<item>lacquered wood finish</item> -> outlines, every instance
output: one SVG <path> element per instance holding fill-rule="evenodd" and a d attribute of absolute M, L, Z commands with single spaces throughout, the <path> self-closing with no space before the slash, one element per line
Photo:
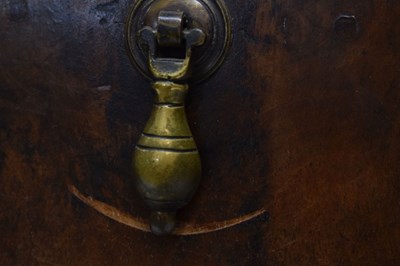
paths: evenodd
<path fill-rule="evenodd" d="M 0 3 L 0 234 L 0 265 L 339 265 L 398 265 L 400 261 L 400 52 L 400 4 L 396 1 L 332 1 L 290 1 L 234 0 L 226 2 L 232 18 L 233 45 L 223 66 L 210 80 L 190 89 L 186 113 L 202 159 L 203 178 L 195 198 L 180 214 L 179 221 L 202 223 L 230 219 L 263 208 L 268 211 L 268 215 L 219 232 L 189 237 L 159 237 L 138 231 L 110 220 L 83 204 L 68 191 L 67 185 L 72 183 L 84 193 L 143 219 L 149 214 L 134 188 L 130 164 L 132 151 L 150 114 L 153 96 L 148 83 L 129 63 L 124 36 L 125 19 L 134 1 L 67 1 L 7 0 Z"/>

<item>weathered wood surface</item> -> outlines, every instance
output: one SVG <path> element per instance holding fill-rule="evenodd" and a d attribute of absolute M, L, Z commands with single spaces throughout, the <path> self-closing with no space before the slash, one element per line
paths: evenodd
<path fill-rule="evenodd" d="M 399 265 L 400 258 L 400 4 L 395 0 L 343 1 L 289 1 L 235 0 L 226 2 L 233 18 L 234 42 L 227 60 L 219 72 L 206 82 L 190 90 L 187 112 L 202 158 L 204 177 L 195 199 L 179 216 L 186 222 L 204 222 L 228 219 L 265 207 L 269 216 L 219 232 L 191 237 L 158 237 L 135 230 L 107 219 L 71 196 L 66 186 L 71 182 L 83 192 L 136 216 L 147 217 L 147 211 L 134 189 L 130 166 L 132 148 L 137 140 L 151 109 L 152 93 L 148 83 L 130 64 L 124 41 L 124 25 L 128 10 L 134 1 L 72 0 L 45 1 L 31 0 L 3 0 L 0 4 L 0 265 L 323 265 Z"/>

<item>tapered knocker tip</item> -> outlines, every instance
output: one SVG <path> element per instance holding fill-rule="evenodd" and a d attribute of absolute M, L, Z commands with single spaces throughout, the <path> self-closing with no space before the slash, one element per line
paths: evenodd
<path fill-rule="evenodd" d="M 153 233 L 157 235 L 166 235 L 170 234 L 174 231 L 175 227 L 175 217 L 176 213 L 174 212 L 152 212 L 150 218 L 150 228 L 152 232 Z"/>

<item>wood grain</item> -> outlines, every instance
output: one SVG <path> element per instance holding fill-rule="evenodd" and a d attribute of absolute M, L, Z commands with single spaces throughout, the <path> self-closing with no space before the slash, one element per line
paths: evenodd
<path fill-rule="evenodd" d="M 66 185 L 72 183 L 84 193 L 136 217 L 147 217 L 148 211 L 136 193 L 130 167 L 131 152 L 150 113 L 153 95 L 149 84 L 132 66 L 127 55 L 124 37 L 125 18 L 134 1 L 76 0 L 55 1 L 7 0 L 0 2 L 0 234 L 0 265 L 400 265 L 400 259 L 400 48 L 400 4 L 395 0 L 341 1 L 288 1 L 236 0 L 226 1 L 232 17 L 234 36 L 232 48 L 224 65 L 211 79 L 190 89 L 187 108 L 188 118 L 200 152 L 204 171 L 202 183 L 192 203 L 180 213 L 180 220 L 196 223 L 218 221 L 263 208 L 267 210 L 269 219 L 250 221 L 236 227 L 206 235 L 158 237 L 137 231 L 106 218 L 74 198 Z M 340 16 L 354 16 L 354 20 L 340 20 Z"/>

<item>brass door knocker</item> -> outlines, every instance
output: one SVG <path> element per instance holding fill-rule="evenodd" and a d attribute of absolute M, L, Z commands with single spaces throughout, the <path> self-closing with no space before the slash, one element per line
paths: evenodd
<path fill-rule="evenodd" d="M 202 225 L 187 225 L 181 224 L 175 229 L 175 213 L 190 201 L 198 186 L 201 178 L 201 160 L 187 121 L 184 106 L 189 84 L 199 83 L 215 72 L 224 60 L 231 41 L 230 23 L 226 9 L 221 0 L 138 0 L 130 13 L 127 24 L 127 41 L 132 62 L 142 74 L 151 80 L 155 95 L 152 113 L 134 150 L 132 164 L 138 191 L 151 210 L 149 227 L 142 220 L 123 213 L 113 207 L 84 195 L 71 185 L 69 189 L 77 197 L 103 214 L 119 222 L 144 231 L 150 231 L 159 236 L 170 233 L 184 235 L 205 233 L 223 229 L 251 219 L 265 212 L 261 210 L 229 220 Z"/>
<path fill-rule="evenodd" d="M 221 63 L 229 45 L 230 37 L 230 26 L 226 10 L 219 1 L 197 0 L 170 1 L 160 0 L 140 1 L 132 11 L 128 31 L 128 40 L 134 63 L 144 73 L 154 81 L 153 88 L 156 93 L 152 112 L 133 154 L 133 168 L 136 179 L 137 189 L 151 210 L 150 223 L 151 231 L 156 234 L 167 234 L 173 231 L 175 227 L 175 215 L 177 211 L 188 203 L 198 187 L 201 177 L 201 165 L 199 153 L 187 122 L 184 107 L 185 99 L 188 89 L 188 80 L 199 81 L 210 75 Z M 194 56 L 194 49 L 209 45 L 203 50 L 199 50 Z"/>

